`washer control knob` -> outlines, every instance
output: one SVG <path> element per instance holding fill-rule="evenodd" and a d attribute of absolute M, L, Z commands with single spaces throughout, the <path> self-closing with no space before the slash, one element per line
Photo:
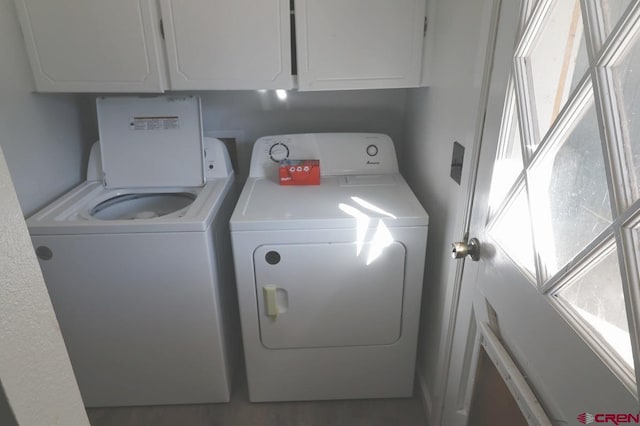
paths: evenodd
<path fill-rule="evenodd" d="M 373 156 L 372 157 L 377 155 L 379 151 L 378 147 L 374 144 L 373 144 L 366 146 L 366 152 L 369 156 Z"/>
<path fill-rule="evenodd" d="M 278 142 L 274 144 L 269 148 L 269 155 L 272 161 L 276 162 L 280 162 L 280 161 L 288 158 L 289 154 L 289 148 L 284 143 Z"/>

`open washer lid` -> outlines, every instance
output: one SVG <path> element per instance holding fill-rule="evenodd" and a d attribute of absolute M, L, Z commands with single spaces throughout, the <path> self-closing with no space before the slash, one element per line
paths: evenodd
<path fill-rule="evenodd" d="M 106 188 L 158 187 L 175 186 L 195 187 L 204 185 L 205 180 L 204 171 L 202 127 L 201 123 L 200 98 L 192 96 L 160 96 L 151 98 L 131 97 L 120 97 L 100 98 L 96 101 L 104 183 Z"/>

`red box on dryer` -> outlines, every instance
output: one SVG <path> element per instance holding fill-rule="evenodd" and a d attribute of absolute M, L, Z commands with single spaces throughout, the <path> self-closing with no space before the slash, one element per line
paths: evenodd
<path fill-rule="evenodd" d="M 320 185 L 320 169 L 319 160 L 283 160 L 280 162 L 279 173 L 279 177 L 280 185 Z"/>

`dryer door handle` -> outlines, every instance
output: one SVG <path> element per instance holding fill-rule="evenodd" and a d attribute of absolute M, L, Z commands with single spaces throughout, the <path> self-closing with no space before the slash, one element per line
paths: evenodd
<path fill-rule="evenodd" d="M 263 287 L 263 292 L 265 307 L 266 315 L 274 320 L 279 316 L 279 311 L 276 297 L 278 288 L 272 285 Z"/>

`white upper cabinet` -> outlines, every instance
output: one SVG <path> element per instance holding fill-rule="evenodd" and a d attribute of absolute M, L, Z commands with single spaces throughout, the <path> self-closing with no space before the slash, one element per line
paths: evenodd
<path fill-rule="evenodd" d="M 160 92 L 174 90 L 290 89 L 296 87 L 296 79 L 292 72 L 292 58 L 297 58 L 298 89 L 303 90 L 322 90 L 413 87 L 419 86 L 423 61 L 425 0 L 295 0 L 296 43 L 292 43 L 292 21 L 290 0 L 15 0 L 37 89 L 42 92 Z"/>
<path fill-rule="evenodd" d="M 410 87 L 420 86 L 425 16 L 425 0 L 295 0 L 298 78 L 300 90 L 319 90 Z"/>
<path fill-rule="evenodd" d="M 165 79 L 162 71 L 164 66 L 157 8 L 154 0 L 15 0 L 37 89 L 42 92 L 160 92 L 166 89 Z"/>
<path fill-rule="evenodd" d="M 291 32 L 289 0 L 160 0 L 166 46 L 168 66 L 172 89 L 206 90 L 213 89 L 288 89 L 294 86 L 291 70 Z"/>

